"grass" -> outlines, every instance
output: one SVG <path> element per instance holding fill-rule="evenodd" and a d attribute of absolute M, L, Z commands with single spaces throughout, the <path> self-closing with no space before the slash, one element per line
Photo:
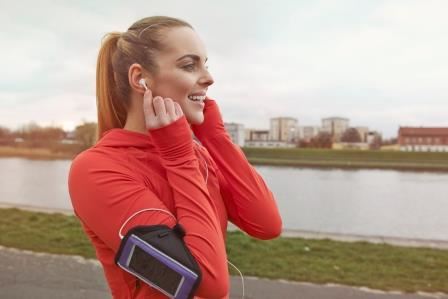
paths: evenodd
<path fill-rule="evenodd" d="M 268 241 L 262 241 L 251 238 L 240 232 L 229 232 L 227 236 L 228 259 L 242 271 L 243 275 L 256 276 L 274 279 L 282 279 L 320 283 L 336 283 L 357 286 L 365 286 L 376 289 L 388 290 L 440 292 L 448 293 L 448 250 L 442 250 L 422 248 L 409 248 L 363 242 L 350 243 L 327 240 L 313 240 L 298 238 L 280 238 Z M 95 254 L 77 219 L 73 216 L 25 211 L 17 209 L 0 209 L 0 245 L 49 253 L 80 255 L 87 258 L 95 258 Z"/>
<path fill-rule="evenodd" d="M 249 238 L 238 231 L 230 236 L 228 244 L 229 259 L 238 266 L 245 275 L 250 275 L 271 278 L 281 278 L 296 281 L 305 281 L 317 283 L 335 283 L 356 286 L 367 286 L 371 288 L 390 291 L 397 290 L 408 292 L 424 291 L 431 292 L 439 291 L 448 293 L 448 286 L 446 278 L 448 274 L 448 251 L 423 248 L 411 248 L 363 242 L 350 243 L 327 240 L 312 240 L 297 238 L 281 238 L 269 241 L 261 241 Z"/>
<path fill-rule="evenodd" d="M 272 165 L 291 166 L 316 167 L 351 168 L 374 168 L 389 169 L 412 170 L 423 170 L 448 171 L 448 153 L 442 152 L 412 152 L 390 151 L 371 151 L 349 150 L 308 149 L 294 148 L 276 148 L 272 149 L 258 148 L 242 148 L 251 163 L 256 164 Z"/>
<path fill-rule="evenodd" d="M 347 168 L 358 169 L 363 168 L 408 170 L 419 171 L 448 171 L 448 153 L 436 152 L 418 152 L 382 151 L 340 150 L 316 149 L 290 148 L 242 148 L 245 154 L 250 162 L 255 165 L 262 165 L 308 167 L 333 168 Z M 20 157 L 32 159 L 72 159 L 82 150 L 77 147 L 72 145 L 58 145 L 51 149 L 43 148 L 14 147 L 0 146 L 0 157 Z"/>

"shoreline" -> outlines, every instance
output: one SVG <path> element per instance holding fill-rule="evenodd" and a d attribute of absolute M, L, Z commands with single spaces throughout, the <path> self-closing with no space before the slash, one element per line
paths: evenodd
<path fill-rule="evenodd" d="M 410 163 L 375 163 L 363 162 L 341 161 L 330 161 L 304 160 L 290 160 L 255 158 L 248 157 L 249 162 L 253 165 L 287 167 L 323 169 L 344 169 L 351 170 L 368 169 L 391 170 L 403 171 L 420 172 L 431 172 L 448 173 L 448 166 L 434 164 L 430 165 L 426 164 Z"/>
<path fill-rule="evenodd" d="M 319 240 L 328 239 L 333 241 L 352 242 L 366 242 L 374 244 L 387 244 L 392 246 L 426 248 L 448 250 L 448 240 L 437 240 L 412 238 L 396 237 L 374 236 L 368 236 L 352 234 L 334 233 L 320 232 L 292 229 L 284 229 L 282 232 L 281 237 L 288 238 L 298 238 Z M 53 208 L 49 208 L 27 205 L 22 205 L 0 202 L 0 209 L 16 208 L 16 209 L 34 212 L 53 214 L 54 213 L 59 213 L 68 216 L 74 216 L 74 210 Z M 236 226 L 229 222 L 228 225 L 228 231 L 234 231 L 239 230 Z"/>
<path fill-rule="evenodd" d="M 78 154 L 67 152 L 54 152 L 49 149 L 45 148 L 20 148 L 8 146 L 0 146 L 0 158 L 20 158 L 32 160 L 71 160 Z"/>
<path fill-rule="evenodd" d="M 399 161 L 387 163 L 376 162 L 374 163 L 366 161 L 364 162 L 342 161 L 338 160 L 332 161 L 322 161 L 310 159 L 308 160 L 292 160 L 257 158 L 247 156 L 248 161 L 253 165 L 263 166 L 304 168 L 317 169 L 340 169 L 353 170 L 368 169 L 391 170 L 401 171 L 422 172 L 448 173 L 448 165 L 417 163 L 400 163 Z M 63 153 L 52 153 L 48 150 L 28 150 L 20 152 L 5 152 L 0 148 L 0 159 L 5 158 L 18 158 L 32 160 L 50 161 L 59 160 L 66 160 L 71 161 L 75 158 L 77 154 Z"/>

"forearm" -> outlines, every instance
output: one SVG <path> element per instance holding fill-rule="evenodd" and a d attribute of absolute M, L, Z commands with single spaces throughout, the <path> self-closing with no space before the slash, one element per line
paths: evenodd
<path fill-rule="evenodd" d="M 192 140 L 186 120 L 182 118 L 168 127 L 157 130 L 151 131 L 151 135 L 160 153 L 161 160 L 164 166 L 169 184 L 173 191 L 173 198 L 178 221 L 187 230 L 184 240 L 204 272 L 203 280 L 197 294 L 210 296 L 213 292 L 222 293 L 218 288 L 228 288 L 227 283 L 222 285 L 223 277 L 228 277 L 225 246 L 224 240 L 217 216 L 216 208 L 209 194 L 203 177 L 199 170 L 197 157 L 194 153 Z"/>
<path fill-rule="evenodd" d="M 263 239 L 270 239 L 276 237 L 281 233 L 282 221 L 273 195 L 263 179 L 253 166 L 249 163 L 242 150 L 232 142 L 229 135 L 218 135 L 203 142 L 217 166 L 222 185 L 227 208 L 233 222 L 249 234 L 255 237 Z"/>
<path fill-rule="evenodd" d="M 218 107 L 215 101 L 211 101 L 206 104 L 206 121 L 201 125 L 192 126 L 196 136 L 207 149 L 217 167 L 221 187 L 223 195 L 229 215 L 234 223 L 251 235 L 263 239 L 269 239 L 278 236 L 281 231 L 281 218 L 273 195 L 262 178 L 255 169 L 248 161 L 240 147 L 234 144 L 225 129 L 223 123 Z"/>

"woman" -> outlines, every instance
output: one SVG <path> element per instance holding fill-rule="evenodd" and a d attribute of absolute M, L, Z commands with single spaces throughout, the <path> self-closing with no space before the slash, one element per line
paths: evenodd
<path fill-rule="evenodd" d="M 121 240 L 118 233 L 123 225 L 122 235 L 135 226 L 162 224 L 173 227 L 178 221 L 186 231 L 184 242 L 199 265 L 203 277 L 194 298 L 228 298 L 229 283 L 225 244 L 227 222 L 230 221 L 251 236 L 261 239 L 273 239 L 281 233 L 281 219 L 273 195 L 261 177 L 249 163 L 238 146 L 234 145 L 224 127 L 222 118 L 216 102 L 205 96 L 208 88 L 214 82 L 205 65 L 207 59 L 205 47 L 191 26 L 182 20 L 168 17 L 158 16 L 141 19 L 123 33 L 109 33 L 103 42 L 98 56 L 97 75 L 98 140 L 94 146 L 78 155 L 72 163 L 69 176 L 69 190 L 74 210 L 96 251 L 114 298 L 167 298 L 163 294 L 118 267 L 113 261 Z M 138 83 L 142 78 L 146 82 L 148 89 Z M 194 142 L 192 133 L 202 144 Z"/>

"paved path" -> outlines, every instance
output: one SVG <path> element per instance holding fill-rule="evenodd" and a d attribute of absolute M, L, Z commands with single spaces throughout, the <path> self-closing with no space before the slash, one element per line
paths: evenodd
<path fill-rule="evenodd" d="M 27 298 L 40 299 L 76 299 L 80 298 L 93 299 L 102 299 L 111 298 L 105 283 L 101 267 L 97 261 L 74 256 L 55 255 L 43 253 L 37 253 L 2 247 L 0 245 L 0 299 L 23 299 Z M 246 299 L 274 299 L 278 298 L 285 299 L 361 299 L 428 299 L 433 298 L 448 299 L 448 295 L 438 294 L 418 294 L 406 295 L 398 293 L 385 293 L 368 289 L 331 285 L 318 285 L 307 283 L 295 283 L 283 281 L 277 281 L 247 277 L 245 281 Z M 241 277 L 231 277 L 231 299 L 241 298 Z"/>

